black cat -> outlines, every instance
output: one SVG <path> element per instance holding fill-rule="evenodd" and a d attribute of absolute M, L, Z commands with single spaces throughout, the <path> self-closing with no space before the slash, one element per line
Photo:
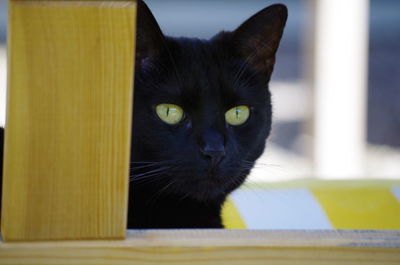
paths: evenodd
<path fill-rule="evenodd" d="M 134 110 L 131 176 L 129 203 L 128 228 L 222 228 L 221 208 L 228 194 L 243 183 L 257 159 L 262 153 L 271 128 L 272 107 L 268 86 L 275 60 L 275 56 L 287 18 L 287 8 L 279 4 L 263 9 L 245 22 L 233 32 L 221 32 L 210 40 L 164 37 L 149 8 L 142 1 L 138 1 L 137 47 L 136 60 Z"/>
<path fill-rule="evenodd" d="M 271 128 L 271 103 L 268 85 L 275 60 L 275 56 L 287 17 L 287 8 L 282 5 L 273 5 L 257 13 L 233 32 L 221 32 L 210 40 L 179 38 L 171 38 L 163 35 L 156 21 L 145 4 L 140 0 L 138 14 L 138 29 L 136 67 L 132 156 L 132 178 L 130 193 L 129 227 L 134 228 L 221 228 L 222 224 L 220 215 L 221 207 L 229 193 L 241 185 L 253 166 L 255 161 L 262 153 Z"/>

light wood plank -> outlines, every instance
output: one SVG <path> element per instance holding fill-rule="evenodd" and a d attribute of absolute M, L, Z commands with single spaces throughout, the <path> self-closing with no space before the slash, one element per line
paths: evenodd
<path fill-rule="evenodd" d="M 233 230 L 165 230 L 149 231 L 130 231 L 126 240 L 118 241 L 78 241 L 56 242 L 18 243 L 0 243 L 0 264 L 71 264 L 126 265 L 130 264 L 141 265 L 164 264 L 245 265 L 359 265 L 371 265 L 400 264 L 400 231 L 277 231 Z"/>
<path fill-rule="evenodd" d="M 2 232 L 5 240 L 32 240 L 55 239 L 124 238 L 126 228 L 127 204 L 132 106 L 136 1 L 23 1 L 11 0 L 9 7 L 9 62 L 7 120 L 6 124 Z"/>

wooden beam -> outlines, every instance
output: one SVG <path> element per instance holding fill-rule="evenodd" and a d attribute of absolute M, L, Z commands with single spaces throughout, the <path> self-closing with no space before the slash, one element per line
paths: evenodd
<path fill-rule="evenodd" d="M 228 265 L 361 265 L 371 265 L 400 264 L 400 231 L 267 231 L 245 230 L 175 230 L 141 231 L 129 231 L 126 241 L 78 241 L 56 242 L 12 243 L 0 242 L 0 264 L 39 264 L 48 265 L 63 264 L 80 265 L 89 264 L 126 265 L 130 264 L 141 265 L 165 264 Z"/>
<path fill-rule="evenodd" d="M 2 223 L 2 233 L 5 240 L 81 239 L 100 238 L 124 238 L 126 229 L 128 184 L 133 86 L 136 1 L 45 1 L 41 0 L 27 1 L 9 0 L 9 63 L 7 117 L 6 125 Z"/>

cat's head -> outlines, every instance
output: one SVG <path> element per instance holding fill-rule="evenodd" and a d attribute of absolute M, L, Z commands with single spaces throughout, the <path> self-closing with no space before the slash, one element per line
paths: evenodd
<path fill-rule="evenodd" d="M 287 18 L 287 8 L 282 5 L 274 5 L 260 11 L 245 22 L 233 32 L 221 32 L 210 40 L 175 38 L 164 36 L 150 11 L 143 2 L 139 0 L 138 7 L 137 43 L 132 160 L 134 185 L 153 185 L 166 192 L 201 200 L 209 200 L 225 197 L 228 193 L 242 184 L 256 160 L 263 152 L 266 140 L 270 133 L 272 109 L 268 83 L 274 66 L 275 56 Z"/>

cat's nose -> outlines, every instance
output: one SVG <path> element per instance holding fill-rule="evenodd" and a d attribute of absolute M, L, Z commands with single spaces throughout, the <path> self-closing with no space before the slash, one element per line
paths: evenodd
<path fill-rule="evenodd" d="M 201 150 L 202 154 L 210 160 L 213 167 L 219 164 L 221 161 L 225 156 L 225 150 L 224 139 L 223 135 L 215 131 L 213 131 L 209 130 L 204 133 L 202 138 L 203 142 L 203 147 Z"/>
<path fill-rule="evenodd" d="M 210 159 L 212 167 L 217 166 L 222 160 L 225 156 L 225 150 L 209 150 L 206 149 L 202 150 L 203 155 Z"/>

